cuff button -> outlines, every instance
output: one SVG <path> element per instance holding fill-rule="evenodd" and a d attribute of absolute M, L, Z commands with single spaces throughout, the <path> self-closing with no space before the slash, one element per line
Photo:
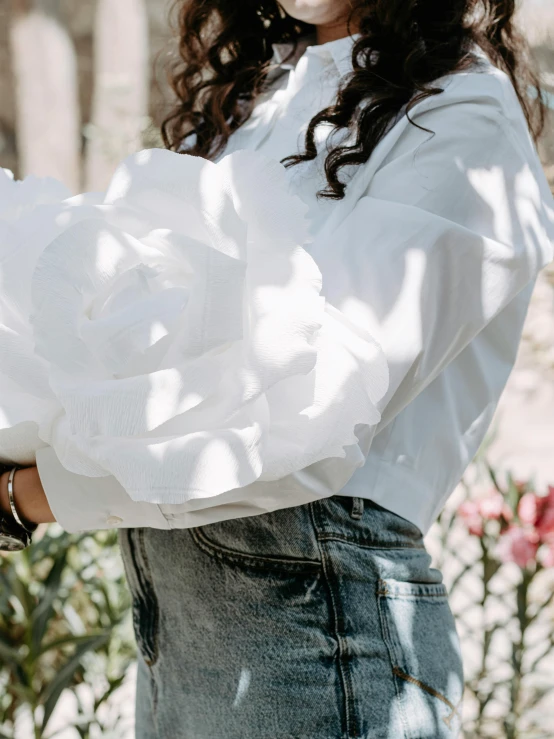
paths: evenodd
<path fill-rule="evenodd" d="M 117 516 L 111 516 L 106 519 L 106 524 L 109 526 L 117 526 L 123 523 L 123 519 L 121 517 Z"/>

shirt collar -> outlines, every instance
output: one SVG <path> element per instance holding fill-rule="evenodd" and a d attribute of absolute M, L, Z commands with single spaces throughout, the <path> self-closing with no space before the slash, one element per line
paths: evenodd
<path fill-rule="evenodd" d="M 340 77 L 344 77 L 353 71 L 352 62 L 352 51 L 354 43 L 362 36 L 359 32 L 349 36 L 322 44 L 317 44 L 315 32 L 299 37 L 295 53 L 285 62 L 286 57 L 293 50 L 294 42 L 278 43 L 272 44 L 273 56 L 270 68 L 270 79 L 274 76 L 278 76 L 283 70 L 293 70 L 301 57 L 306 53 L 319 57 L 324 61 L 332 61 L 338 71 Z M 492 64 L 491 60 L 483 49 L 475 43 L 473 47 L 475 54 L 481 58 L 485 63 Z M 550 101 L 550 107 L 554 108 L 554 102 Z"/>
<path fill-rule="evenodd" d="M 306 53 L 311 54 L 325 60 L 333 62 L 341 77 L 352 72 L 352 49 L 355 42 L 362 34 L 357 33 L 350 36 L 320 44 L 316 43 L 315 32 L 300 37 L 297 42 L 297 47 L 293 55 L 287 59 L 294 46 L 294 42 L 276 43 L 272 45 L 273 53 L 272 66 L 285 70 L 293 69 L 301 57 Z"/>

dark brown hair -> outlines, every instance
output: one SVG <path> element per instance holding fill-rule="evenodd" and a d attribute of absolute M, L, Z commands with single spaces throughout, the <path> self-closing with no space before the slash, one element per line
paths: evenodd
<path fill-rule="evenodd" d="M 408 114 L 415 103 L 443 91 L 433 83 L 440 77 L 467 68 L 474 60 L 470 50 L 473 43 L 479 44 L 497 66 L 509 74 L 535 140 L 541 135 L 545 122 L 545 107 L 541 95 L 538 77 L 531 63 L 527 44 L 513 24 L 517 0 L 352 0 L 348 27 L 362 34 L 353 47 L 353 72 L 342 79 L 334 104 L 316 114 L 311 120 L 306 135 L 304 152 L 292 154 L 281 161 L 287 166 L 314 159 L 317 155 L 314 131 L 322 123 L 331 124 L 335 130 L 355 127 L 356 135 L 353 145 L 336 147 L 327 154 L 325 165 L 328 187 L 318 195 L 339 200 L 344 196 L 345 186 L 339 179 L 340 168 L 365 163 L 399 111 L 406 105 Z M 192 134 L 193 143 L 183 152 L 211 159 L 223 151 L 230 135 L 247 120 L 264 85 L 274 43 L 292 42 L 315 29 L 288 16 L 275 0 L 179 0 L 178 5 L 179 57 L 169 76 L 179 103 L 161 127 L 165 146 L 177 151 L 187 135 Z M 528 93 L 533 87 L 537 93 L 534 97 Z M 359 103 L 369 101 L 359 110 Z"/>

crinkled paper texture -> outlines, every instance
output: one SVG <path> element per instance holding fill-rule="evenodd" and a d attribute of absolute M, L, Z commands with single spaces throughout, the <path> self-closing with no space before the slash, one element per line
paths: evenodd
<path fill-rule="evenodd" d="M 328 457 L 345 457 L 345 446 L 356 443 L 355 425 L 379 423 L 377 404 L 388 388 L 388 366 L 379 344 L 324 301 L 320 271 L 308 251 L 307 207 L 289 192 L 283 166 L 255 152 L 238 151 L 216 163 L 163 150 L 148 150 L 128 158 L 117 170 L 106 193 L 71 197 L 54 181 L 13 182 L 5 172 L 1 180 L 0 307 L 0 458 L 30 463 L 38 447 L 51 444 L 63 465 L 72 472 L 94 478 L 113 474 L 134 500 L 168 504 L 210 498 L 260 480 L 277 480 Z"/>

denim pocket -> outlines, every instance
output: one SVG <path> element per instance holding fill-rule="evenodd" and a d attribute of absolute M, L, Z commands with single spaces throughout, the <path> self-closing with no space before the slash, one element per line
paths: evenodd
<path fill-rule="evenodd" d="M 226 520 L 216 523 L 189 529 L 194 543 L 206 554 L 218 560 L 226 563 L 260 570 L 277 572 L 281 571 L 296 574 L 317 572 L 321 570 L 320 554 L 308 505 L 303 505 L 254 516 Z"/>
<path fill-rule="evenodd" d="M 120 545 L 127 579 L 132 599 L 132 607 L 133 625 L 137 644 L 146 664 L 150 667 L 154 665 L 158 658 L 159 604 L 153 586 L 146 552 L 144 536 L 146 529 L 142 528 L 131 529 L 120 529 L 119 536 Z"/>
<path fill-rule="evenodd" d="M 281 572 L 293 574 L 308 574 L 321 571 L 321 562 L 290 556 L 283 554 L 253 553 L 235 547 L 240 547 L 240 543 L 236 541 L 234 547 L 229 547 L 219 543 L 211 531 L 209 535 L 204 532 L 206 527 L 189 528 L 192 539 L 198 548 L 206 554 L 223 563 L 269 572 Z"/>
<path fill-rule="evenodd" d="M 389 653 L 401 717 L 406 739 L 450 739 L 459 735 L 463 692 L 463 668 L 459 641 L 445 586 L 441 583 L 424 583 L 404 582 L 388 579 L 379 581 L 378 596 L 379 610 L 383 636 Z"/>

